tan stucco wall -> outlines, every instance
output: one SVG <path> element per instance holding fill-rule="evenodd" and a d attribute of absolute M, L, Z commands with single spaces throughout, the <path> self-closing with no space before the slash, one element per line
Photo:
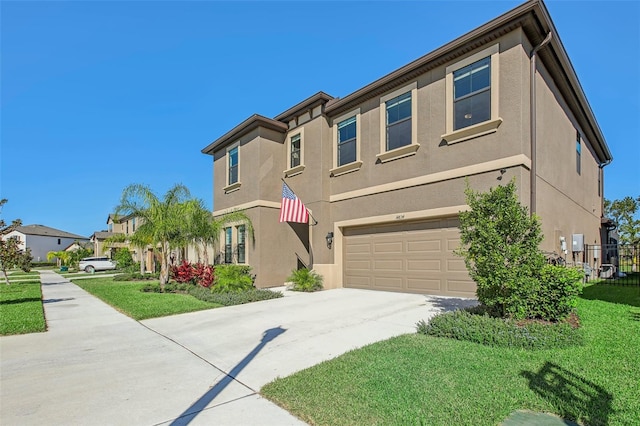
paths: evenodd
<path fill-rule="evenodd" d="M 325 284 L 328 288 L 341 286 L 341 224 L 373 223 L 370 220 L 407 220 L 428 219 L 435 214 L 456 214 L 451 208 L 465 205 L 464 192 L 466 177 L 474 190 L 484 191 L 515 178 L 518 185 L 518 194 L 522 203 L 529 207 L 531 155 L 529 114 L 529 52 L 532 46 L 519 28 L 501 37 L 388 90 L 349 109 L 359 111 L 359 159 L 363 163 L 358 170 L 332 177 L 330 171 L 334 164 L 333 116 L 318 116 L 290 129 L 286 134 L 259 128 L 240 138 L 240 189 L 226 195 L 222 189 L 226 185 L 227 159 L 224 147 L 214 154 L 214 212 L 240 206 L 251 207 L 246 211 L 252 218 L 256 233 L 255 246 L 249 248 L 248 261 L 254 267 L 259 287 L 279 285 L 297 264 L 296 253 L 306 262 L 309 254 L 291 225 L 277 223 L 283 176 L 288 164 L 287 144 L 290 137 L 300 132 L 303 136 L 303 171 L 285 180 L 312 212 L 319 224 L 310 228 L 314 267 L 325 276 Z M 587 244 L 598 240 L 602 200 L 597 194 L 598 166 L 588 140 L 583 142 L 581 176 L 575 172 L 575 122 L 542 64 L 538 62 L 540 72 L 537 77 L 537 214 L 541 217 L 545 239 L 541 248 L 548 251 L 559 251 L 559 233 L 566 237 L 570 251 L 571 233 L 583 233 Z M 499 49 L 497 90 L 501 123 L 495 132 L 455 143 L 449 143 L 442 138 L 446 131 L 446 68 L 496 43 Z M 414 155 L 387 162 L 376 161 L 380 153 L 381 99 L 402 86 L 416 86 L 417 106 L 415 113 L 418 148 Z M 334 232 L 334 248 L 327 248 L 325 238 L 328 232 Z M 344 119 L 345 111 L 337 111 L 334 117 Z"/>

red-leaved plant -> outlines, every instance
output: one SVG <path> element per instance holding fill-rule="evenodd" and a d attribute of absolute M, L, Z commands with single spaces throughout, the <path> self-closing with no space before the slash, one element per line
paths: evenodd
<path fill-rule="evenodd" d="M 171 272 L 172 276 L 177 282 L 182 283 L 192 283 L 194 280 L 194 269 L 192 265 L 184 259 L 180 265 L 175 265 L 171 267 Z"/>
<path fill-rule="evenodd" d="M 215 277 L 214 274 L 214 267 L 200 263 L 194 265 L 194 273 L 197 284 L 198 284 L 206 288 L 210 288 L 213 283 Z"/>

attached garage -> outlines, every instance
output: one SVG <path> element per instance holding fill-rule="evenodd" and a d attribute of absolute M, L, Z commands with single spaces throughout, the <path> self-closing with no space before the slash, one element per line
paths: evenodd
<path fill-rule="evenodd" d="M 457 218 L 442 219 L 396 224 L 347 228 L 343 230 L 343 283 L 344 287 L 463 297 L 474 297 L 476 287 L 468 274 L 463 260 L 452 252 L 460 245 L 460 238 Z"/>

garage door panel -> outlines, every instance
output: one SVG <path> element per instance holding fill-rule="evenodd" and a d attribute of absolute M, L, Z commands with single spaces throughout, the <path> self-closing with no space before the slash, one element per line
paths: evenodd
<path fill-rule="evenodd" d="M 385 272 L 402 273 L 404 267 L 404 263 L 402 259 L 396 260 L 375 260 L 373 263 L 374 270 L 378 272 Z"/>
<path fill-rule="evenodd" d="M 431 291 L 441 291 L 441 280 L 437 279 L 415 278 L 407 278 L 407 286 L 408 290 L 419 291 L 423 292 L 424 290 Z"/>
<path fill-rule="evenodd" d="M 463 260 L 452 252 L 460 246 L 460 236 L 457 228 L 459 221 L 455 218 L 437 220 L 348 229 L 343 230 L 344 240 L 344 286 L 351 287 L 395 291 L 471 297 L 475 295 L 475 284 L 470 280 Z"/>
<path fill-rule="evenodd" d="M 441 260 L 408 260 L 406 270 L 409 272 L 422 272 L 426 271 L 431 272 L 441 272 Z"/>
<path fill-rule="evenodd" d="M 416 253 L 425 252 L 429 253 L 438 252 L 438 254 L 441 250 L 441 243 L 440 238 L 436 240 L 423 240 L 407 241 L 407 251 L 410 253 Z"/>
<path fill-rule="evenodd" d="M 371 243 L 369 242 L 349 242 L 349 243 L 345 245 L 345 250 L 347 254 L 356 253 L 363 253 L 367 254 L 371 253 Z"/>
<path fill-rule="evenodd" d="M 401 277 L 393 276 L 386 276 L 381 275 L 373 277 L 373 285 L 374 289 L 384 290 L 389 291 L 401 291 L 403 288 L 403 280 Z"/>
<path fill-rule="evenodd" d="M 462 272 L 467 273 L 466 265 L 462 259 L 449 259 L 447 262 L 447 272 Z"/>
<path fill-rule="evenodd" d="M 371 277 L 367 276 L 345 276 L 345 286 L 349 287 L 360 288 L 371 288 L 372 284 Z"/>
<path fill-rule="evenodd" d="M 364 271 L 370 272 L 371 268 L 371 261 L 367 259 L 365 260 L 356 260 L 348 261 L 345 265 L 347 269 L 353 272 Z"/>
<path fill-rule="evenodd" d="M 382 254 L 395 253 L 402 254 L 403 250 L 403 242 L 380 242 L 374 244 L 373 249 L 373 254 Z"/>

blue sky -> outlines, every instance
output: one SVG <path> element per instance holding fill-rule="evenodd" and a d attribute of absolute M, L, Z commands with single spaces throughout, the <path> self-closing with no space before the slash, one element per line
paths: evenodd
<path fill-rule="evenodd" d="M 182 183 L 212 208 L 212 157 L 200 153 L 201 149 L 255 112 L 271 118 L 320 90 L 340 98 L 517 6 L 521 1 L 325 2 L 256 2 L 74 1 L 70 2 L 2 1 L 0 5 L 1 66 L 0 197 L 9 199 L 1 214 L 6 221 L 21 218 L 24 224 L 38 223 L 86 236 L 105 228 L 108 213 L 117 205 L 123 188 L 131 183 L 149 184 L 160 196 L 175 183 Z M 615 159 L 605 170 L 605 196 L 611 199 L 640 194 L 640 83 L 640 3 L 633 1 L 549 1 L 547 6 Z"/>

